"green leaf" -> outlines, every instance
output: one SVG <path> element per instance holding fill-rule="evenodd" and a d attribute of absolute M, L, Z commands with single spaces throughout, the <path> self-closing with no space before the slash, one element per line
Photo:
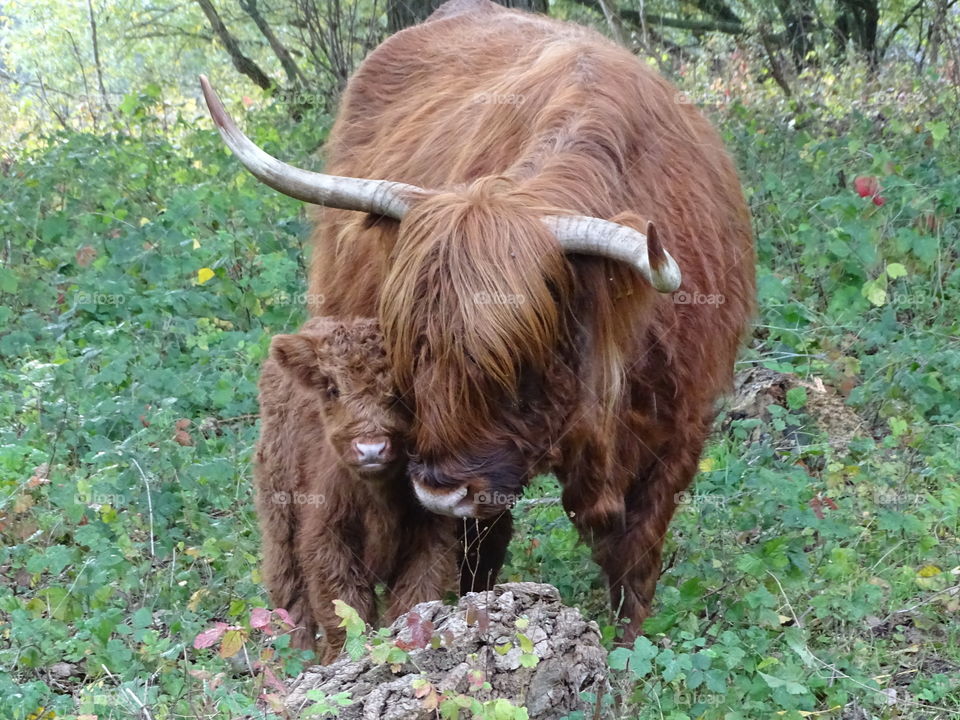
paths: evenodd
<path fill-rule="evenodd" d="M 522 633 L 518 633 L 517 638 L 519 642 L 521 650 L 526 653 L 533 652 L 534 647 L 532 642 L 526 635 Z"/>
<path fill-rule="evenodd" d="M 786 392 L 786 401 L 790 410 L 799 410 L 806 406 L 807 402 L 807 390 L 803 387 L 793 387 Z"/>
<path fill-rule="evenodd" d="M 364 633 L 366 626 L 356 610 L 341 600 L 336 598 L 333 602 L 335 614 L 342 619 L 339 626 L 345 628 L 348 638 L 356 638 Z"/>
<path fill-rule="evenodd" d="M 788 694 L 797 695 L 807 693 L 808 689 L 803 685 L 792 681 L 788 681 L 759 671 L 759 674 L 771 689 L 784 689 Z"/>
<path fill-rule="evenodd" d="M 526 668 L 530 668 L 534 667 L 538 664 L 540 659 L 537 655 L 530 653 L 523 653 L 520 657 L 519 661 L 521 665 Z"/>
<path fill-rule="evenodd" d="M 887 275 L 892 279 L 907 276 L 907 271 L 905 266 L 900 263 L 889 263 L 886 267 Z"/>
<path fill-rule="evenodd" d="M 948 137 L 950 132 L 950 126 L 946 121 L 940 120 L 938 121 L 926 123 L 926 129 L 930 132 L 935 148 L 939 147 L 940 143 Z"/>
<path fill-rule="evenodd" d="M 887 284 L 887 279 L 885 273 L 874 280 L 868 281 L 862 286 L 861 293 L 871 304 L 878 307 L 883 306 L 887 300 L 886 292 Z"/>

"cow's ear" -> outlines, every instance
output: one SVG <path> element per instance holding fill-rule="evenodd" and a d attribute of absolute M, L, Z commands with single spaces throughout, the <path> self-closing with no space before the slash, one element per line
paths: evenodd
<path fill-rule="evenodd" d="M 322 371 L 318 352 L 319 348 L 317 340 L 309 335 L 298 334 L 276 335 L 271 342 L 270 354 L 272 359 L 286 372 L 304 386 L 317 389 L 323 389 L 329 382 L 327 375 Z"/>

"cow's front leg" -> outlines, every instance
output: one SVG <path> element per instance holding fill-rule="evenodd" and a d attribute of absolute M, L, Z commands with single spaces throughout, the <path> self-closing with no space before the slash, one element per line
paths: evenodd
<path fill-rule="evenodd" d="M 625 490 L 618 498 L 613 489 L 619 483 L 612 482 L 603 486 L 604 492 L 589 495 L 565 488 L 564 503 L 583 539 L 590 545 L 594 558 L 607 577 L 612 609 L 627 622 L 621 642 L 628 645 L 642 632 L 643 623 L 649 615 L 661 567 L 662 547 L 680 495 L 694 477 L 704 440 L 687 436 L 684 443 L 668 443 L 660 447 L 656 457 L 644 470 L 628 480 Z"/>

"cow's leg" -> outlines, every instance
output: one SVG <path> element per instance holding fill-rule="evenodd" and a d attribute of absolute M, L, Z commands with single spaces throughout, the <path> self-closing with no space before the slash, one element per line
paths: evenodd
<path fill-rule="evenodd" d="M 513 519 L 510 511 L 506 510 L 496 517 L 484 520 L 469 518 L 463 520 L 459 531 L 460 535 L 460 595 L 472 592 L 486 591 L 492 588 L 503 565 L 507 549 L 512 535 Z"/>
<path fill-rule="evenodd" d="M 684 442 L 669 442 L 659 447 L 656 457 L 646 470 L 632 478 L 620 505 L 608 492 L 589 499 L 565 491 L 564 502 L 584 540 L 591 546 L 594 558 L 607 576 L 612 608 L 627 624 L 621 642 L 629 645 L 641 633 L 644 620 L 648 617 L 661 568 L 661 554 L 668 527 L 683 491 L 694 477 L 702 448 L 705 432 L 693 438 L 688 432 L 683 438 Z M 596 506 L 604 508 L 606 512 L 597 512 Z"/>

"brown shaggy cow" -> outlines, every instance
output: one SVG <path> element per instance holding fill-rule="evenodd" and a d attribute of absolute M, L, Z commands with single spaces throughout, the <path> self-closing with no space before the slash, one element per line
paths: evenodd
<path fill-rule="evenodd" d="M 701 114 L 641 60 L 590 30 L 477 0 L 452 0 L 426 22 L 395 34 L 369 55 L 348 84 L 327 149 L 327 176 L 298 170 L 264 154 L 238 131 L 204 79 L 207 102 L 224 139 L 255 176 L 284 193 L 328 208 L 317 215 L 310 280 L 314 314 L 379 316 L 398 388 L 414 412 L 411 475 L 422 503 L 437 512 L 484 518 L 498 517 L 534 473 L 553 470 L 563 485 L 563 504 L 608 577 L 612 605 L 630 620 L 624 640 L 632 640 L 648 613 L 660 568 L 662 542 L 681 493 L 692 480 L 714 413 L 714 401 L 730 385 L 734 360 L 752 312 L 755 263 L 750 221 L 735 170 L 718 136 Z M 491 551 L 487 572 L 495 574 L 508 533 L 501 533 L 481 552 Z"/>
<path fill-rule="evenodd" d="M 381 334 L 374 320 L 339 321 L 316 317 L 306 323 L 299 334 L 275 336 L 260 379 L 261 434 L 256 453 L 257 508 L 263 536 L 265 581 L 274 606 L 286 608 L 301 630 L 294 631 L 293 645 L 312 650 L 318 625 L 324 632 L 326 645 L 321 659 L 327 663 L 337 656 L 345 638 L 332 602 L 338 598 L 355 608 L 368 624 L 377 620 L 375 585 L 382 582 L 389 592 L 388 622 L 420 601 L 439 599 L 455 580 L 455 521 L 428 513 L 415 500 L 405 472 L 407 458 L 403 445 L 408 423 L 395 399 Z"/>

